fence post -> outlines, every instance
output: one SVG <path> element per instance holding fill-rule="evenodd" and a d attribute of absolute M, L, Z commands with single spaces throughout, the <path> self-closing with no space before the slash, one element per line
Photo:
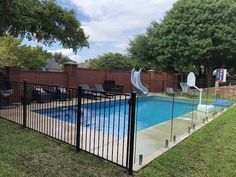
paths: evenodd
<path fill-rule="evenodd" d="M 23 105 L 23 128 L 26 128 L 27 114 L 27 82 L 25 79 L 23 82 L 23 101 L 22 99 Z"/>
<path fill-rule="evenodd" d="M 77 92 L 77 100 L 78 98 L 77 107 L 77 129 L 76 136 L 77 134 L 76 141 L 76 151 L 79 151 L 80 149 L 80 138 L 81 122 L 81 105 L 82 93 L 82 89 L 79 85 L 78 87 Z"/>
<path fill-rule="evenodd" d="M 175 107 L 174 109 L 175 103 L 175 94 L 174 92 L 172 99 L 172 112 L 171 123 L 171 127 L 170 138 L 170 142 L 172 142 L 173 136 L 173 131 L 174 117 L 174 111 Z"/>
<path fill-rule="evenodd" d="M 134 145 L 135 141 L 134 143 L 135 131 L 135 116 L 136 118 L 135 114 L 136 110 L 135 112 L 136 106 L 136 94 L 137 93 L 133 92 L 131 94 L 130 106 L 131 110 L 129 126 L 130 126 L 130 134 L 129 151 L 129 158 L 128 171 L 129 175 L 132 175 L 133 173 L 133 167 L 134 151 Z"/>

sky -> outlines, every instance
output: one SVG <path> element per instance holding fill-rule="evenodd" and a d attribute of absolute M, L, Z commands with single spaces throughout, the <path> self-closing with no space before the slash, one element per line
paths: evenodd
<path fill-rule="evenodd" d="M 76 13 L 77 18 L 80 22 L 82 27 L 87 35 L 89 36 L 89 48 L 84 48 L 76 54 L 73 53 L 72 49 L 67 49 L 63 48 L 58 42 L 49 47 L 35 42 L 30 42 L 25 39 L 22 43 L 34 46 L 39 45 L 50 52 L 61 52 L 65 55 L 69 56 L 70 58 L 78 63 L 82 62 L 88 59 L 94 58 L 100 55 L 110 52 L 116 52 L 125 53 L 128 46 L 129 41 L 133 39 L 137 35 L 146 31 L 144 30 L 149 26 L 152 21 L 156 21 L 160 22 L 163 18 L 166 12 L 171 9 L 176 0 L 104 0 L 56 0 L 57 4 L 65 8 L 69 9 L 73 9 Z"/>

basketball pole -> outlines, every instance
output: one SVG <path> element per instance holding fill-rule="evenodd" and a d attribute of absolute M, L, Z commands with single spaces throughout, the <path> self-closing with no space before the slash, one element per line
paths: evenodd
<path fill-rule="evenodd" d="M 199 99 L 199 105 L 201 105 L 202 101 L 202 93 L 203 89 L 201 89 L 196 86 L 193 87 L 196 88 L 198 91 L 199 89 L 200 94 Z"/>

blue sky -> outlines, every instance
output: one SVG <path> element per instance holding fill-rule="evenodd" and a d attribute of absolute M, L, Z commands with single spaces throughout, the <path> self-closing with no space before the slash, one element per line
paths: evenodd
<path fill-rule="evenodd" d="M 69 57 L 79 63 L 87 59 L 90 59 L 102 54 L 110 52 L 118 52 L 125 53 L 128 46 L 129 40 L 133 39 L 136 35 L 141 33 L 145 31 L 146 27 L 154 20 L 159 21 L 163 18 L 166 11 L 170 9 L 176 0 L 131 0 L 127 1 L 121 0 L 56 0 L 57 3 L 65 8 L 72 9 L 76 12 L 77 19 L 81 22 L 82 27 L 87 35 L 89 36 L 89 48 L 84 48 L 76 54 L 72 53 L 72 49 L 64 49 L 57 43 L 56 43 L 49 47 L 35 42 L 30 42 L 24 39 L 23 43 L 34 46 L 39 45 L 43 46 L 47 50 L 51 52 L 61 52 Z"/>

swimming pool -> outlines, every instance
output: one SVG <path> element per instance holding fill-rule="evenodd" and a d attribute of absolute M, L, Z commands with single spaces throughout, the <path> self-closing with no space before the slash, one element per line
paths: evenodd
<path fill-rule="evenodd" d="M 122 132 L 126 132 L 127 127 L 128 123 L 128 100 L 118 100 L 120 101 L 115 101 L 95 103 L 91 103 L 82 105 L 82 121 L 83 127 L 87 127 L 95 129 L 98 131 L 103 131 L 109 134 L 111 131 L 114 135 L 118 135 Z M 172 115 L 172 98 L 167 97 L 153 96 L 149 96 L 147 97 L 139 97 L 137 103 L 136 109 L 137 123 L 137 131 L 140 131 L 163 122 L 170 120 L 172 117 L 175 118 L 182 115 L 197 109 L 197 104 L 193 105 L 192 101 L 177 99 L 175 99 L 174 106 L 174 110 Z M 65 107 L 53 108 L 34 110 L 34 112 L 42 115 L 72 123 L 76 124 L 76 118 L 77 113 L 76 106 L 69 106 Z"/>
<path fill-rule="evenodd" d="M 152 97 L 144 97 L 139 99 L 137 107 L 138 110 L 137 115 L 138 124 L 137 128 L 138 130 L 142 130 L 144 129 L 158 124 L 169 120 L 172 118 L 172 108 L 173 102 L 172 98 L 166 97 L 160 97 L 154 96 Z M 175 99 L 174 101 L 173 114 L 173 118 L 180 116 L 193 111 L 197 109 L 197 102 L 193 105 L 192 101 L 188 100 Z"/>

